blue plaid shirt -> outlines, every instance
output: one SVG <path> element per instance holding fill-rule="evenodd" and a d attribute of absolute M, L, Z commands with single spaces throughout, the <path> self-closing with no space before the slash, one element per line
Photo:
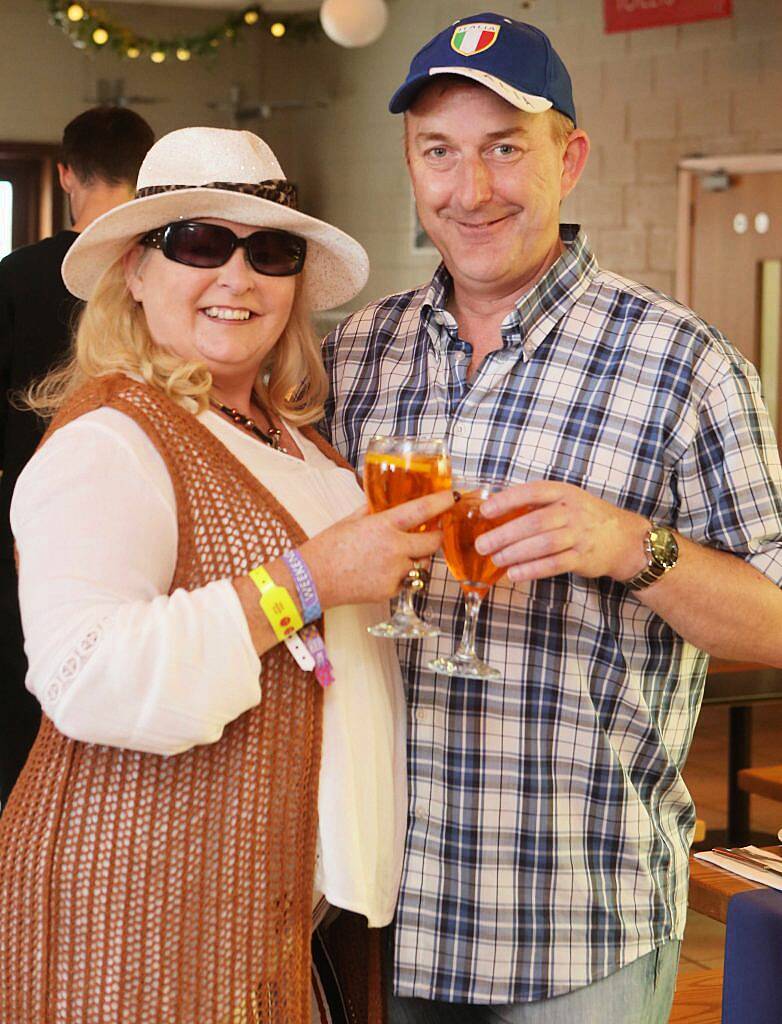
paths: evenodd
<path fill-rule="evenodd" d="M 503 673 L 497 682 L 434 675 L 424 667 L 433 656 L 450 654 L 463 628 L 460 590 L 437 557 L 425 607 L 445 636 L 399 647 L 408 690 L 410 814 L 395 939 L 395 984 L 399 994 L 459 1002 L 502 1004 L 542 1000 L 594 982 L 684 932 L 694 808 L 681 774 L 700 706 L 707 659 L 618 582 L 567 575 L 516 586 L 501 580 L 484 602 L 478 633 L 479 651 Z M 754 368 L 717 332 L 676 301 L 599 269 L 582 232 L 563 224 L 564 253 L 534 288 L 523 296 L 501 326 L 502 347 L 487 356 L 472 379 L 468 378 L 471 350 L 445 306 L 451 279 L 441 266 L 428 286 L 384 299 L 352 315 L 324 343 L 332 390 L 325 419 L 333 444 L 358 468 L 373 433 L 446 437 L 456 471 L 520 481 L 543 477 L 567 481 L 676 530 L 697 542 L 737 554 L 778 584 L 782 583 L 782 470 Z"/>

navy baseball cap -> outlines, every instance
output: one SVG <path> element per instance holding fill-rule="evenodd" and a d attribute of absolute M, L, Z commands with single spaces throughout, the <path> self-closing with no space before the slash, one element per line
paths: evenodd
<path fill-rule="evenodd" d="M 414 56 L 406 80 L 390 99 L 389 110 L 393 113 L 400 113 L 408 109 L 421 89 L 434 76 L 444 74 L 461 75 L 482 84 L 519 109 L 534 113 L 554 108 L 576 123 L 570 76 L 547 36 L 535 27 L 495 13 L 487 12 L 460 19 L 438 34 Z"/>

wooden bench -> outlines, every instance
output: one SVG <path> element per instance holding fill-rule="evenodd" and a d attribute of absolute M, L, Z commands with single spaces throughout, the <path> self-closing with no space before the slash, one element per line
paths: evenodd
<path fill-rule="evenodd" d="M 688 973 L 677 978 L 677 984 L 669 1024 L 720 1024 L 722 1004 L 722 971 L 715 969 Z"/>
<path fill-rule="evenodd" d="M 740 789 L 755 795 L 782 802 L 782 765 L 769 766 L 743 769 L 738 772 L 737 781 Z"/>

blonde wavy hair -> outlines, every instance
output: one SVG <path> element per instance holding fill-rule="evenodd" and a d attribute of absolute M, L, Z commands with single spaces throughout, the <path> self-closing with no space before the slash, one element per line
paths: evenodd
<path fill-rule="evenodd" d="M 190 411 L 196 413 L 208 408 L 212 380 L 210 372 L 203 363 L 185 360 L 152 341 L 142 306 L 134 300 L 127 286 L 122 256 L 102 274 L 80 317 L 72 353 L 66 362 L 56 367 L 27 390 L 23 397 L 24 405 L 45 419 L 51 418 L 80 386 L 91 380 L 119 372 L 136 375 Z M 255 397 L 263 407 L 300 426 L 321 419 L 328 389 L 327 378 L 299 276 L 291 314 L 285 329 L 261 366 L 254 389 Z"/>

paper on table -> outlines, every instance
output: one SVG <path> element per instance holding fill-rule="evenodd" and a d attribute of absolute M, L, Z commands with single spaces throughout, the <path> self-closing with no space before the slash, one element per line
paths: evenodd
<path fill-rule="evenodd" d="M 693 854 L 696 859 L 712 864 L 729 872 L 752 881 L 777 889 L 782 891 L 782 875 L 767 871 L 711 851 L 704 851 Z M 764 856 L 764 852 L 753 846 L 738 848 L 753 856 Z"/>

